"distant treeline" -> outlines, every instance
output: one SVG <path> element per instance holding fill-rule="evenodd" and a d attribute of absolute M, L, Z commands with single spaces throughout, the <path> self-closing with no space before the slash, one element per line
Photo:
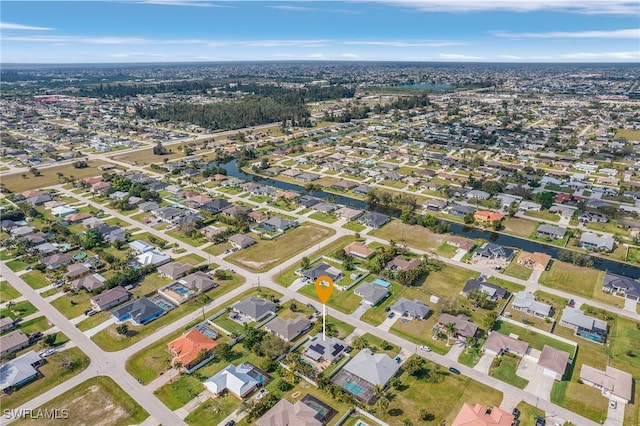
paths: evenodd
<path fill-rule="evenodd" d="M 378 104 L 372 108 L 366 105 L 352 105 L 346 108 L 341 114 L 337 115 L 330 112 L 325 112 L 323 119 L 326 121 L 339 122 L 348 122 L 354 119 L 361 119 L 366 118 L 370 112 L 377 114 L 386 113 L 394 109 L 405 110 L 427 106 L 429 105 L 428 95 L 425 93 L 418 95 L 398 98 L 392 102 L 384 105 Z"/>

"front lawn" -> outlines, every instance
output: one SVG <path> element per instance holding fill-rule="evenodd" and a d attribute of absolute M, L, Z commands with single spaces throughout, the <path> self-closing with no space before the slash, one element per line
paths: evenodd
<path fill-rule="evenodd" d="M 386 353 L 389 357 L 394 358 L 398 355 L 400 351 L 399 347 L 369 333 L 365 333 L 362 337 L 367 343 L 367 347 L 371 349 L 375 353 Z"/>
<path fill-rule="evenodd" d="M 335 230 L 308 223 L 303 223 L 298 227 L 272 240 L 260 240 L 254 245 L 227 256 L 225 259 L 239 266 L 247 269 L 253 272 L 264 272 L 270 270 L 271 268 L 332 235 L 335 234 Z"/>
<path fill-rule="evenodd" d="M 15 259 L 8 262 L 6 262 L 6 266 L 14 272 L 18 272 L 23 270 L 30 264 L 20 259 Z"/>
<path fill-rule="evenodd" d="M 361 232 L 366 229 L 366 226 L 358 223 L 357 221 L 352 221 L 342 225 L 343 228 L 356 232 Z"/>
<path fill-rule="evenodd" d="M 183 406 L 198 395 L 200 393 L 205 390 L 205 386 L 195 376 L 185 374 L 180 376 L 174 381 L 168 383 L 155 390 L 154 393 L 170 410 L 175 410 Z"/>
<path fill-rule="evenodd" d="M 8 409 L 18 407 L 35 397 L 51 389 L 78 374 L 88 367 L 90 360 L 79 348 L 75 347 L 54 354 L 48 357 L 45 364 L 38 368 L 43 377 L 29 383 L 10 394 L 2 394 L 0 397 L 0 404 L 4 409 Z M 63 361 L 70 367 L 63 367 Z"/>
<path fill-rule="evenodd" d="M 522 401 L 516 406 L 520 411 L 519 426 L 536 426 L 536 417 L 545 417 L 545 412 L 542 410 L 523 401 Z"/>
<path fill-rule="evenodd" d="M 445 241 L 436 249 L 436 253 L 441 256 L 448 258 L 452 258 L 456 253 L 458 249 L 458 248 L 450 244 L 449 244 Z"/>
<path fill-rule="evenodd" d="M 228 416 L 235 411 L 239 404 L 239 400 L 235 397 L 229 394 L 224 394 L 226 395 L 213 399 L 208 399 L 188 415 L 184 420 L 187 424 L 196 426 L 211 425 L 219 425 Z"/>
<path fill-rule="evenodd" d="M 504 274 L 520 279 L 524 280 L 528 280 L 534 270 L 525 266 L 524 266 L 517 263 L 517 258 L 511 262 L 503 272 Z M 518 256 L 522 255 L 521 252 Z"/>
<path fill-rule="evenodd" d="M 528 385 L 529 381 L 517 375 L 516 371 L 519 364 L 519 359 L 509 356 L 504 355 L 494 359 L 494 364 L 490 368 L 489 375 L 523 390 Z M 494 365 L 499 361 L 499 366 Z"/>
<path fill-rule="evenodd" d="M 359 307 L 362 300 L 361 296 L 356 296 L 353 292 L 353 290 L 343 291 L 336 290 L 331 295 L 328 301 L 327 305 L 340 311 L 347 314 L 351 314 L 353 312 Z M 316 292 L 314 283 L 307 283 L 298 291 L 302 294 L 319 302 L 320 300 Z"/>
<path fill-rule="evenodd" d="M 338 219 L 335 215 L 326 213 L 318 212 L 316 212 L 308 216 L 310 218 L 316 220 L 321 221 L 328 224 L 331 224 L 337 221 Z"/>
<path fill-rule="evenodd" d="M 90 298 L 94 296 L 85 290 L 81 290 L 74 294 L 69 292 L 53 301 L 50 303 L 68 319 L 73 319 L 83 314 L 85 310 L 89 309 L 91 307 L 90 302 Z"/>
<path fill-rule="evenodd" d="M 6 281 L 0 281 L 0 303 L 3 303 L 7 301 L 15 299 L 22 295 L 15 289 Z"/>
<path fill-rule="evenodd" d="M 544 210 L 540 211 L 528 211 L 524 212 L 524 215 L 536 218 L 554 222 L 558 222 L 560 220 L 560 216 L 558 214 L 552 213 L 547 210 Z"/>
<path fill-rule="evenodd" d="M 574 350 L 574 346 L 548 336 L 502 321 L 497 321 L 492 329 L 508 336 L 512 333 L 518 335 L 520 340 L 527 342 L 532 348 L 542 351 L 545 344 L 566 352 L 571 356 L 573 356 Z"/>
<path fill-rule="evenodd" d="M 190 254 L 175 259 L 175 261 L 184 264 L 198 265 L 206 260 L 202 257 L 194 253 L 190 253 Z"/>
<path fill-rule="evenodd" d="M 23 318 L 37 312 L 37 310 L 29 301 L 25 300 L 17 303 L 10 308 L 12 309 L 7 308 L 0 310 L 0 317 L 9 317 L 13 319 L 19 318 Z"/>
<path fill-rule="evenodd" d="M 77 324 L 78 329 L 82 331 L 86 331 L 91 329 L 97 326 L 111 317 L 110 312 L 106 311 L 102 311 L 89 317 Z"/>
<path fill-rule="evenodd" d="M 28 285 L 34 289 L 39 289 L 47 286 L 51 284 L 48 278 L 41 272 L 37 270 L 33 270 L 29 272 L 21 276 L 21 277 Z"/>

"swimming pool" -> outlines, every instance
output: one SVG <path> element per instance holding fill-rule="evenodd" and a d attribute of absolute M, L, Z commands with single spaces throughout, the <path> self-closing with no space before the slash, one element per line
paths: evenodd
<path fill-rule="evenodd" d="M 373 280 L 373 284 L 376 284 L 381 286 L 385 288 L 389 288 L 391 284 L 387 281 L 379 278 L 377 278 Z"/>
<path fill-rule="evenodd" d="M 359 396 L 362 392 L 362 387 L 361 387 L 356 384 L 352 382 L 348 382 L 343 384 L 343 388 L 354 395 L 358 395 Z"/>
<path fill-rule="evenodd" d="M 368 424 L 360 420 L 358 420 L 358 423 L 354 426 L 369 426 Z"/>
<path fill-rule="evenodd" d="M 184 295 L 188 293 L 188 289 L 182 287 L 173 288 L 175 289 L 173 290 L 182 295 Z"/>

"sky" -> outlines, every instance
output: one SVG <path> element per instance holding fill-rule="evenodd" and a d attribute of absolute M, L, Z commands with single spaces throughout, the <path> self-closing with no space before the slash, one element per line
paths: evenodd
<path fill-rule="evenodd" d="M 0 7 L 0 63 L 106 63 L 151 62 L 268 61 L 297 60 L 483 62 L 640 62 L 640 0 L 425 0 L 277 1 L 152 0 L 58 1 L 3 0 Z"/>

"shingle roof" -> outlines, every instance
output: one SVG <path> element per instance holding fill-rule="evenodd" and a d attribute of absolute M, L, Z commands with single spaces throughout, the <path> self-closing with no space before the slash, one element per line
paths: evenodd
<path fill-rule="evenodd" d="M 401 366 L 384 353 L 373 354 L 368 348 L 364 348 L 350 361 L 345 365 L 344 369 L 356 376 L 374 385 L 385 386 L 388 382 L 396 373 Z"/>

